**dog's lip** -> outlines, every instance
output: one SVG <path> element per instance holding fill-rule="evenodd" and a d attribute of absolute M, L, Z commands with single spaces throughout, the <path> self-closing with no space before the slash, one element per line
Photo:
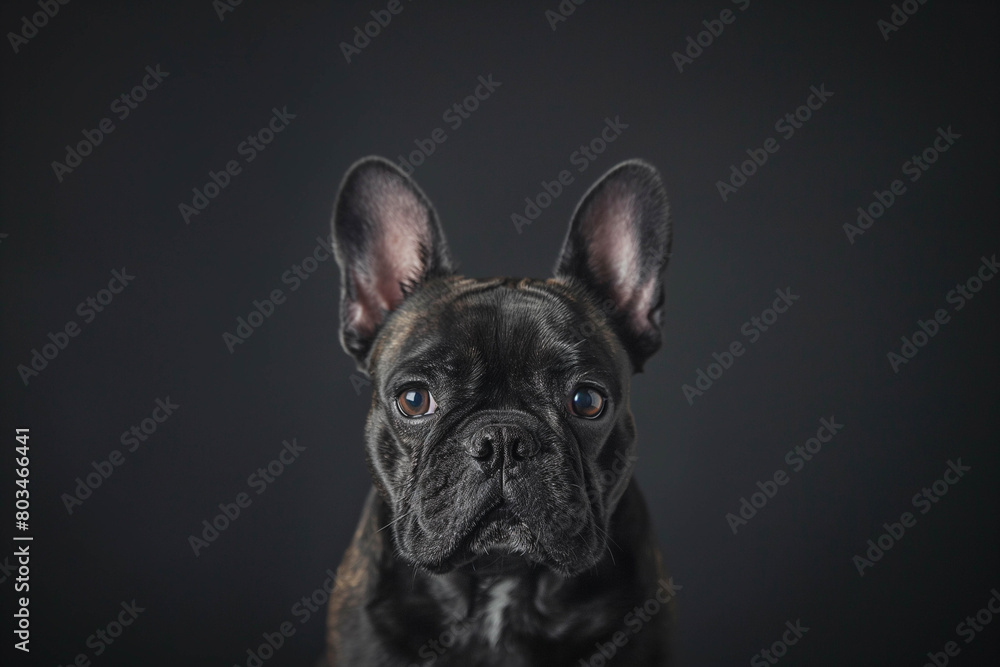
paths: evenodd
<path fill-rule="evenodd" d="M 455 540 L 450 549 L 434 562 L 425 562 L 422 566 L 433 572 L 441 573 L 456 569 L 471 568 L 474 572 L 484 568 L 489 570 L 499 563 L 506 563 L 508 567 L 522 567 L 527 564 L 540 564 L 552 567 L 558 571 L 568 573 L 576 570 L 571 563 L 565 561 L 565 554 L 560 554 L 549 545 L 533 540 L 533 547 L 528 553 L 500 544 L 494 544 L 473 548 L 473 542 L 487 529 L 498 522 L 506 522 L 526 527 L 512 506 L 503 497 L 496 497 L 484 504 L 474 518 L 466 524 L 466 530 Z M 582 522 L 574 529 L 573 536 L 577 536 L 588 528 L 587 522 Z"/>
<path fill-rule="evenodd" d="M 468 540 L 465 540 L 462 548 L 452 554 L 448 561 L 455 568 L 483 573 L 508 571 L 533 565 L 537 559 L 533 556 L 511 547 L 499 544 L 488 547 L 483 551 L 474 551 L 468 548 Z"/>
<path fill-rule="evenodd" d="M 478 535 L 489 526 L 499 521 L 516 522 L 520 520 L 503 498 L 485 506 L 478 514 L 475 520 L 469 523 L 469 530 L 457 542 L 452 550 L 441 559 L 441 563 L 448 563 L 453 567 L 458 568 L 472 564 L 485 558 L 489 558 L 494 561 L 509 557 L 525 558 L 525 554 L 504 546 L 498 545 L 487 549 L 486 553 L 480 553 L 472 550 L 471 545 Z"/>
<path fill-rule="evenodd" d="M 503 498 L 498 498 L 484 506 L 477 515 L 476 518 L 469 523 L 469 534 L 473 533 L 476 529 L 488 523 L 487 519 L 490 515 L 505 511 L 509 514 L 510 512 Z"/>
<path fill-rule="evenodd" d="M 444 573 L 456 570 L 479 574 L 498 574 L 509 573 L 540 565 L 551 568 L 566 576 L 572 576 L 582 570 L 578 566 L 566 561 L 564 557 L 543 544 L 537 545 L 538 551 L 526 553 L 501 545 L 490 546 L 483 552 L 473 551 L 470 547 L 477 534 L 486 526 L 490 525 L 494 521 L 483 521 L 491 515 L 503 516 L 505 512 L 515 516 L 507 510 L 502 510 L 498 507 L 493 507 L 483 513 L 470 531 L 458 541 L 453 549 L 434 563 L 425 563 L 424 567 L 435 573 Z"/>
<path fill-rule="evenodd" d="M 499 522 L 504 522 L 509 524 L 520 523 L 520 519 L 504 501 L 500 500 L 478 515 L 477 519 L 469 524 L 469 529 L 459 542 L 459 548 L 469 549 L 473 541 L 479 536 L 490 526 Z"/>
<path fill-rule="evenodd" d="M 456 564 L 455 555 L 465 550 L 467 551 L 469 544 L 475 535 L 483 526 L 490 522 L 485 520 L 487 516 L 501 508 L 504 504 L 503 498 L 498 498 L 486 504 L 485 504 L 473 520 L 469 522 L 467 531 L 455 541 L 454 545 L 447 553 L 443 555 L 439 561 L 440 564 L 449 563 Z"/>
<path fill-rule="evenodd" d="M 507 519 L 516 521 L 517 517 L 507 504 L 501 500 L 479 517 L 473 524 L 473 528 L 479 528 L 495 521 Z"/>
<path fill-rule="evenodd" d="M 544 563 L 524 554 L 506 549 L 495 549 L 483 554 L 475 554 L 459 562 L 455 561 L 455 569 L 480 576 L 502 575 L 507 576 L 520 572 L 531 570 Z"/>

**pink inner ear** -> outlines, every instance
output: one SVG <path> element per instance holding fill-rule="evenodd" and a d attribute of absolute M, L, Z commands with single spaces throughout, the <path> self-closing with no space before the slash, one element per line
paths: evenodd
<path fill-rule="evenodd" d="M 621 184 L 609 184 L 606 188 L 590 206 L 582 221 L 581 230 L 588 247 L 588 265 L 598 279 L 607 283 L 612 292 L 617 310 L 630 313 L 631 324 L 639 331 L 649 327 L 647 319 L 655 294 L 657 276 L 640 276 L 642 250 L 636 230 L 640 213 L 636 195 Z"/>
<path fill-rule="evenodd" d="M 374 184 L 367 196 L 372 205 L 370 222 L 375 231 L 367 255 L 367 265 L 351 273 L 356 291 L 356 300 L 348 313 L 352 326 L 360 332 L 372 333 L 381 322 L 383 313 L 394 310 L 404 299 L 402 284 L 419 282 L 424 272 L 423 248 L 430 248 L 428 210 L 402 182 L 392 179 Z"/>

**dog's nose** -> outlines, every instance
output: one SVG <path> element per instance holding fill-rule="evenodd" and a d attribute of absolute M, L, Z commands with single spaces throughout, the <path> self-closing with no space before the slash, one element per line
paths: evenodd
<path fill-rule="evenodd" d="M 467 452 L 474 458 L 482 462 L 506 460 L 508 465 L 534 457 L 538 453 L 540 446 L 535 438 L 524 429 L 518 426 L 507 424 L 497 424 L 486 426 L 477 431 L 470 440 L 467 446 Z"/>

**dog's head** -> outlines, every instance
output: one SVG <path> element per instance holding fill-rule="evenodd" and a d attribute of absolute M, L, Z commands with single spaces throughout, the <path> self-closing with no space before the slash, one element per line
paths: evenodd
<path fill-rule="evenodd" d="M 667 201 L 656 170 L 642 161 L 623 162 L 606 174 L 583 198 L 574 215 L 552 279 L 471 279 L 456 275 L 436 213 L 421 190 L 392 163 L 371 157 L 352 166 L 341 185 L 333 222 L 337 261 L 341 269 L 341 342 L 372 379 L 374 396 L 366 427 L 366 453 L 376 488 L 391 509 L 393 537 L 402 558 L 434 573 L 471 565 L 480 570 L 498 561 L 539 563 L 569 576 L 595 565 L 605 550 L 610 517 L 629 482 L 635 459 L 635 431 L 629 407 L 630 378 L 661 345 L 662 275 L 671 248 Z"/>

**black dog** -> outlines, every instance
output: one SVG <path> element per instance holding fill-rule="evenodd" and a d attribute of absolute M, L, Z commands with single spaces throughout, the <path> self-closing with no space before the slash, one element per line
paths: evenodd
<path fill-rule="evenodd" d="M 374 395 L 366 427 L 366 454 L 374 486 L 339 571 L 329 610 L 326 664 L 341 666 L 458 665 L 462 666 L 667 665 L 667 638 L 673 586 L 665 577 L 642 495 L 632 477 L 636 451 L 634 422 L 629 407 L 630 378 L 661 345 L 662 275 L 671 249 L 668 204 L 657 171 L 646 163 L 630 160 L 612 169 L 584 197 L 576 210 L 552 279 L 472 279 L 455 275 L 438 218 L 423 192 L 392 163 L 372 157 L 353 165 L 341 186 L 333 221 L 337 260 L 341 269 L 341 342 L 372 380 Z"/>

